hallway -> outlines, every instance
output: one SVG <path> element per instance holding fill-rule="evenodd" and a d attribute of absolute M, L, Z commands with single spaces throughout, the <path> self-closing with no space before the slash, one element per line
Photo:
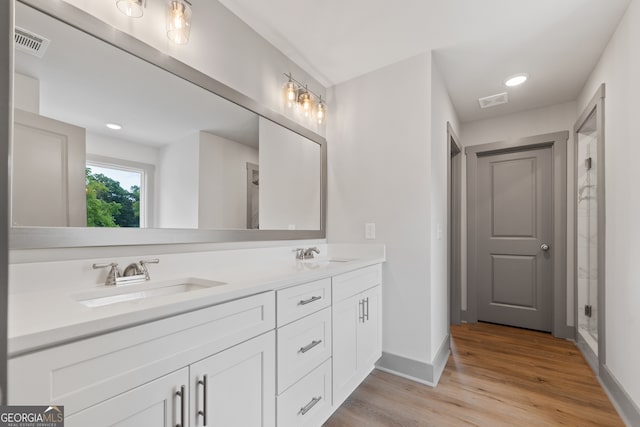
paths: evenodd
<path fill-rule="evenodd" d="M 579 351 L 572 342 L 554 338 L 549 334 L 490 324 L 479 323 L 451 326 L 452 352 L 438 386 L 434 389 L 399 377 L 375 370 L 328 421 L 324 427 L 455 426 L 604 426 L 611 427 L 624 425 Z"/>

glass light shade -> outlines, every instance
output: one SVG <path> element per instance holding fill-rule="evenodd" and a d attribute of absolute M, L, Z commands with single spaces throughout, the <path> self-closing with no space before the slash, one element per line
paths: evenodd
<path fill-rule="evenodd" d="M 126 15 L 133 18 L 139 18 L 143 16 L 144 0 L 116 0 L 116 5 L 119 10 Z"/>
<path fill-rule="evenodd" d="M 325 103 L 321 101 L 318 105 L 316 115 L 318 122 L 318 124 L 322 124 L 326 117 L 326 112 L 327 108 Z"/>
<path fill-rule="evenodd" d="M 287 100 L 288 106 L 290 108 L 292 107 L 297 96 L 297 89 L 296 84 L 292 81 L 291 80 L 286 84 L 285 88 L 285 92 Z"/>
<path fill-rule="evenodd" d="M 299 97 L 299 101 L 304 111 L 305 116 L 308 116 L 310 111 L 311 111 L 313 106 L 312 104 L 312 100 L 310 95 L 307 91 L 303 91 Z"/>
<path fill-rule="evenodd" d="M 190 6 L 187 2 L 180 0 L 170 1 L 167 6 L 167 12 L 166 16 L 167 22 L 167 37 L 176 44 L 186 44 L 188 41 L 190 32 L 192 11 Z"/>

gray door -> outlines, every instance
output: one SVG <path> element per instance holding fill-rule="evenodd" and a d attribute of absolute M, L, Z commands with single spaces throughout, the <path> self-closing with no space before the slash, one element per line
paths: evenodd
<path fill-rule="evenodd" d="M 554 249 L 548 247 L 552 239 L 553 225 L 552 148 L 547 147 L 500 154 L 489 154 L 478 157 L 477 182 L 477 246 L 478 320 L 544 331 L 552 331 L 552 317 L 553 265 L 551 253 Z"/>

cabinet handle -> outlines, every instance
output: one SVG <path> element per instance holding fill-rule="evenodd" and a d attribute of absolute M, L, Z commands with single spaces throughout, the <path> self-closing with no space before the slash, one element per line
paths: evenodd
<path fill-rule="evenodd" d="M 360 300 L 359 303 L 359 321 L 363 323 L 364 323 L 364 300 Z"/>
<path fill-rule="evenodd" d="M 308 404 L 301 408 L 298 414 L 303 415 L 304 415 L 312 409 L 317 403 L 321 401 L 322 397 L 318 395 L 318 397 L 313 398 Z"/>
<path fill-rule="evenodd" d="M 196 415 L 204 417 L 203 418 L 203 426 L 207 426 L 207 375 L 203 375 L 203 379 L 198 381 L 198 385 L 202 385 L 203 387 L 203 404 L 202 408 L 204 409 L 198 411 Z"/>
<path fill-rule="evenodd" d="M 299 351 L 301 353 L 305 353 L 318 345 L 322 343 L 322 340 L 315 340 L 306 346 L 300 348 Z"/>
<path fill-rule="evenodd" d="M 178 427 L 186 427 L 185 422 L 185 385 L 181 386 L 179 391 L 176 391 L 175 395 L 179 397 L 180 397 L 180 423 L 175 426 Z"/>
<path fill-rule="evenodd" d="M 322 297 L 320 296 L 314 296 L 306 300 L 300 300 L 298 304 L 299 305 L 306 305 L 308 304 L 316 301 L 322 299 Z"/>
<path fill-rule="evenodd" d="M 365 315 L 366 319 L 364 320 L 368 321 L 369 319 L 369 297 L 368 297 L 365 299 L 366 303 L 366 308 Z"/>

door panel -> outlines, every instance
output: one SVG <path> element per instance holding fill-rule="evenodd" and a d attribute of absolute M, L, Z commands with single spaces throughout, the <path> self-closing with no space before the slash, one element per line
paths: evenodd
<path fill-rule="evenodd" d="M 172 427 L 180 424 L 183 416 L 180 398 L 176 393 L 181 390 L 182 385 L 186 387 L 189 379 L 188 368 L 185 368 L 150 382 L 72 415 L 66 417 L 65 424 L 69 427 L 103 426 L 132 427 Z"/>
<path fill-rule="evenodd" d="M 552 164 L 551 147 L 499 154 L 484 155 L 478 158 L 477 241 L 478 267 L 478 320 L 486 321 L 551 332 L 552 326 L 552 314 L 553 266 L 550 251 L 544 252 L 540 246 L 552 242 L 552 215 L 553 211 Z"/>

